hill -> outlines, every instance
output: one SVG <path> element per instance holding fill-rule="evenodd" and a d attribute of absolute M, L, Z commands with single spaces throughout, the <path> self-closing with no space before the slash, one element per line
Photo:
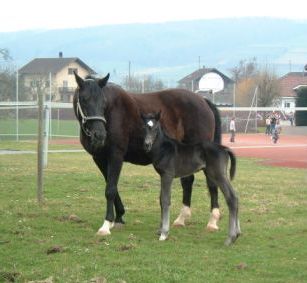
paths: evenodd
<path fill-rule="evenodd" d="M 260 64 L 268 64 L 273 66 L 280 75 L 292 70 L 300 71 L 307 62 L 307 39 L 306 35 L 307 21 L 301 22 L 281 19 L 259 18 L 239 18 L 237 19 L 224 19 L 172 22 L 153 24 L 142 24 L 110 25 L 77 29 L 49 30 L 38 30 L 18 32 L 0 33 L 0 47 L 9 49 L 11 55 L 14 59 L 14 64 L 21 66 L 36 57 L 56 57 L 60 50 L 67 57 L 79 57 L 99 73 L 111 72 L 112 81 L 118 81 L 128 73 L 128 62 L 131 61 L 131 72 L 139 74 L 152 74 L 167 81 L 171 85 L 190 72 L 198 68 L 200 55 L 200 64 L 209 67 L 215 67 L 227 74 L 230 68 L 238 64 L 239 60 L 255 57 Z"/>

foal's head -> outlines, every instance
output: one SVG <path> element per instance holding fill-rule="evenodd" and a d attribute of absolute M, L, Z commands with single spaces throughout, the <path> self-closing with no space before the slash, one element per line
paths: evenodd
<path fill-rule="evenodd" d="M 152 151 L 151 150 L 153 145 L 157 137 L 161 130 L 159 119 L 160 121 L 161 112 L 156 112 L 158 113 L 152 113 L 146 114 L 142 113 L 141 116 L 144 123 L 144 130 L 145 134 L 144 139 L 144 148 L 146 152 Z"/>
<path fill-rule="evenodd" d="M 109 78 L 109 73 L 105 78 L 97 79 L 90 77 L 83 79 L 76 73 L 74 73 L 75 77 L 78 87 L 76 90 L 74 99 L 76 108 L 75 111 L 76 115 L 81 127 L 84 134 L 89 137 L 92 146 L 94 150 L 96 150 L 104 146 L 106 138 L 106 121 L 105 116 L 106 102 L 106 98 L 103 93 L 103 89 L 106 85 Z"/>

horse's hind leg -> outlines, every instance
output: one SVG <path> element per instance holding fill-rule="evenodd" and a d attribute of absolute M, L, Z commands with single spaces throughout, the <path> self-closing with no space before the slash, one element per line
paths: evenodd
<path fill-rule="evenodd" d="M 185 220 L 186 220 L 191 217 L 191 210 L 190 205 L 191 207 L 191 202 L 192 188 L 194 180 L 194 175 L 189 175 L 191 176 L 181 178 L 181 183 L 183 190 L 183 206 L 180 212 L 178 217 L 176 219 L 173 224 L 175 226 L 184 226 L 185 224 Z"/>
<path fill-rule="evenodd" d="M 211 232 L 217 231 L 219 228 L 217 224 L 220 218 L 220 214 L 218 200 L 218 189 L 214 182 L 211 181 L 210 176 L 205 172 L 207 184 L 209 190 L 211 201 L 211 213 L 207 226 L 207 230 Z"/>

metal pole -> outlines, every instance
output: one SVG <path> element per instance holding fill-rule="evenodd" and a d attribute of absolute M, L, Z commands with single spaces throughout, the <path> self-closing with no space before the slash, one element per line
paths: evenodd
<path fill-rule="evenodd" d="M 39 204 L 40 204 L 44 201 L 43 194 L 43 164 L 44 164 L 43 160 L 44 156 L 43 151 L 44 128 L 44 122 L 43 124 L 44 114 L 44 96 L 43 92 L 40 90 L 38 92 L 38 107 L 39 105 L 38 114 L 38 140 L 37 161 L 37 171 L 38 169 L 37 176 L 37 199 Z"/>
<path fill-rule="evenodd" d="M 52 100 L 52 75 L 50 71 L 49 76 L 49 95 L 50 107 L 49 105 L 50 112 L 48 117 L 49 121 L 48 119 L 49 125 L 48 130 L 50 130 L 49 135 L 50 140 L 52 137 L 52 108 L 51 104 Z"/>
<path fill-rule="evenodd" d="M 258 119 L 257 114 L 257 107 L 258 93 L 258 88 L 257 86 L 255 93 L 255 117 L 256 115 L 255 120 L 255 130 L 257 134 L 257 117 Z"/>
<path fill-rule="evenodd" d="M 18 69 L 17 67 L 16 74 L 16 141 L 19 141 L 19 104 L 18 106 L 19 102 L 19 74 Z"/>
<path fill-rule="evenodd" d="M 233 94 L 233 117 L 235 117 L 235 113 L 236 111 L 235 107 L 236 99 L 236 83 L 234 83 Z"/>
<path fill-rule="evenodd" d="M 50 113 L 48 105 L 46 105 L 45 108 L 45 121 L 44 134 L 43 139 L 44 137 L 43 144 L 43 152 L 44 156 L 43 161 L 43 167 L 45 168 L 47 167 L 48 159 L 48 145 L 49 127 Z"/>

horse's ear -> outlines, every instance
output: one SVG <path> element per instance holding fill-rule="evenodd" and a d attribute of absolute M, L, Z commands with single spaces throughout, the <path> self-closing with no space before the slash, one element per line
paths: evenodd
<path fill-rule="evenodd" d="M 73 72 L 75 76 L 75 79 L 80 89 L 81 88 L 82 88 L 84 84 L 84 80 L 74 71 Z"/>
<path fill-rule="evenodd" d="M 101 87 L 99 88 L 103 88 L 107 83 L 109 79 L 110 75 L 109 72 L 106 76 L 106 77 L 103 78 L 98 80 L 98 85 Z"/>

